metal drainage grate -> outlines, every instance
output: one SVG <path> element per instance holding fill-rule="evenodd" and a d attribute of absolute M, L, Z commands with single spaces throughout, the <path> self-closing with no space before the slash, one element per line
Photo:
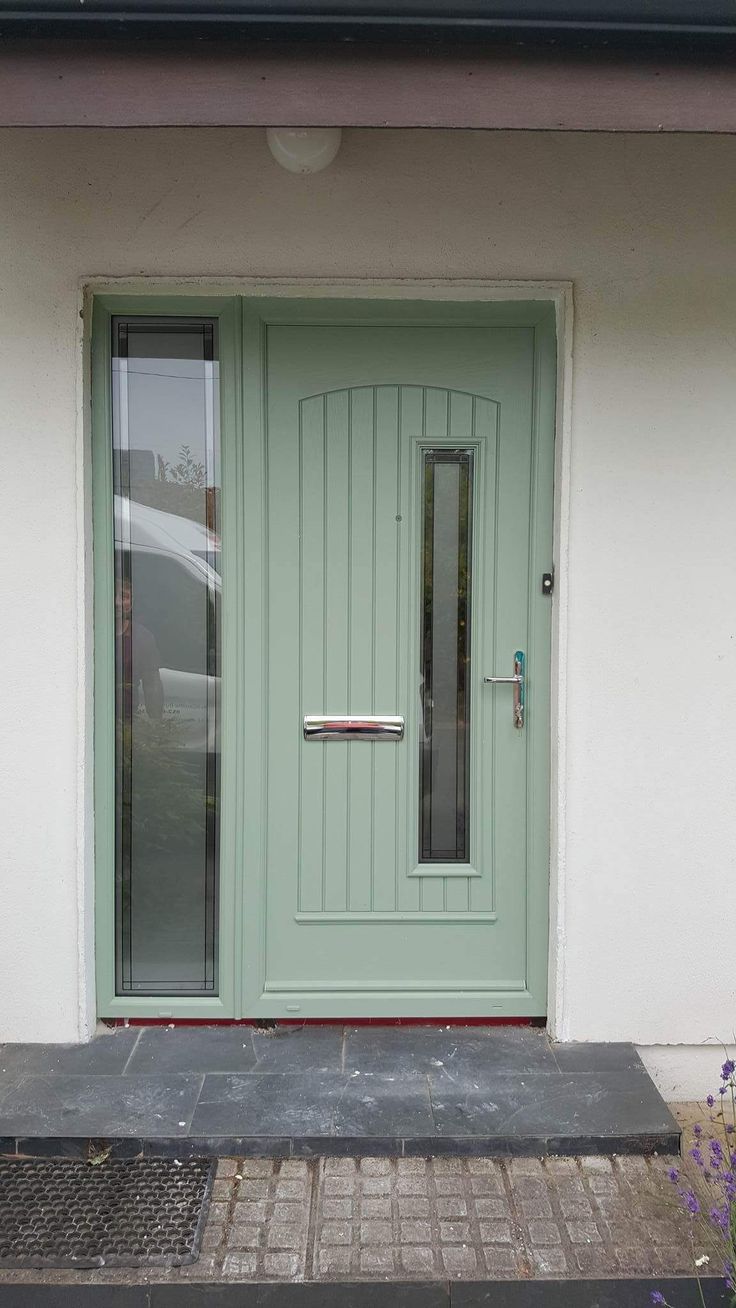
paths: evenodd
<path fill-rule="evenodd" d="M 192 1159 L 180 1162 L 152 1159 L 133 1161 L 107 1161 L 98 1166 L 72 1160 L 0 1160 L 0 1268 L 35 1268 L 175 1266 L 193 1262 L 198 1258 L 216 1161 Z"/>

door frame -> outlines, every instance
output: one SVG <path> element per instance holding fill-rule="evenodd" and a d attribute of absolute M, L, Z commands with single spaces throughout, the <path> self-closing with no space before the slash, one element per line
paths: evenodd
<path fill-rule="evenodd" d="M 260 802 L 260 769 L 237 741 L 233 723 L 241 718 L 240 687 L 248 677 L 260 675 L 261 642 L 244 643 L 244 577 L 239 576 L 241 549 L 223 552 L 223 594 L 232 596 L 223 606 L 223 752 L 222 787 L 222 856 L 220 890 L 220 994 L 216 997 L 123 997 L 114 995 L 114 808 L 112 804 L 112 591 L 110 406 L 109 323 L 113 313 L 185 313 L 217 316 L 221 323 L 221 410 L 224 535 L 229 518 L 231 540 L 242 547 L 243 522 L 253 522 L 262 509 L 266 478 L 252 474 L 241 498 L 243 452 L 236 437 L 244 419 L 260 429 L 263 403 L 260 351 L 263 309 L 278 307 L 278 321 L 296 321 L 293 300 L 360 301 L 367 320 L 376 318 L 369 301 L 430 301 L 438 305 L 484 303 L 489 323 L 552 321 L 556 348 L 553 408 L 555 435 L 552 557 L 555 574 L 551 643 L 548 864 L 549 896 L 529 894 L 529 907 L 539 918 L 529 926 L 538 938 L 542 930 L 547 944 L 537 983 L 548 990 L 548 1023 L 553 1033 L 560 1031 L 564 973 L 558 926 L 564 894 L 565 656 L 566 635 L 572 286 L 567 282 L 378 281 L 318 279 L 228 279 L 205 283 L 197 279 L 92 279 L 81 287 L 84 324 L 85 451 L 92 456 L 87 530 L 94 532 L 94 884 L 97 991 L 96 1015 L 216 1019 L 275 1015 L 264 994 L 263 930 L 255 915 L 244 912 L 245 877 L 239 894 L 233 871 L 247 855 L 242 845 L 244 829 L 254 833 L 258 824 L 243 821 L 240 796 L 251 806 Z M 226 675 L 241 654 L 246 658 L 246 678 Z M 250 850 L 260 877 L 264 875 L 263 851 Z M 249 573 L 260 578 L 264 561 L 254 567 L 249 548 Z M 340 308 L 334 304 L 326 309 L 327 320 L 335 320 Z M 80 987 L 90 995 L 89 980 L 80 977 Z M 464 1016 L 478 1016 L 470 1004 Z"/>

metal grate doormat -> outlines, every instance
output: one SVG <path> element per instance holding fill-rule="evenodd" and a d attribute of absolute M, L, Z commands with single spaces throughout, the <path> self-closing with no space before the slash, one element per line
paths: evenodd
<path fill-rule="evenodd" d="M 67 1268 L 177 1266 L 197 1260 L 212 1188 L 215 1160 L 164 1160 L 108 1161 L 96 1166 L 74 1160 L 0 1160 L 0 1268 Z"/>

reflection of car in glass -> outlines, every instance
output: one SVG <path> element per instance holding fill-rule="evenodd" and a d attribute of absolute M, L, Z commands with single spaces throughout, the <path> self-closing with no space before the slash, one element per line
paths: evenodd
<path fill-rule="evenodd" d="M 219 572 L 219 541 L 202 523 L 115 495 L 115 551 L 129 550 L 134 620 L 151 633 L 158 647 L 165 717 L 178 723 L 177 739 L 186 750 L 210 752 L 216 749 L 216 702 L 219 695 L 218 630 L 221 583 Z"/>

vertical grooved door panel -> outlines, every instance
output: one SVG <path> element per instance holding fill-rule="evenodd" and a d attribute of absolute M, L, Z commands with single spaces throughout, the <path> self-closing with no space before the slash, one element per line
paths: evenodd
<path fill-rule="evenodd" d="M 549 614 L 536 597 L 538 562 L 551 567 L 552 425 L 539 423 L 540 336 L 536 325 L 496 326 L 481 320 L 444 324 L 439 305 L 433 320 L 414 324 L 287 321 L 264 325 L 265 574 L 264 641 L 268 673 L 263 690 L 267 752 L 263 900 L 265 973 L 257 1011 L 280 1016 L 543 1014 L 545 1001 L 539 932 L 530 937 L 530 896 L 546 895 L 546 848 L 535 813 L 534 868 L 530 870 L 530 785 L 546 775 L 549 740 Z M 304 740 L 303 716 L 400 715 L 406 724 L 402 741 Z M 516 649 L 525 650 L 528 673 L 526 726 L 515 727 L 512 685 L 484 683 L 484 675 L 511 676 Z"/>

